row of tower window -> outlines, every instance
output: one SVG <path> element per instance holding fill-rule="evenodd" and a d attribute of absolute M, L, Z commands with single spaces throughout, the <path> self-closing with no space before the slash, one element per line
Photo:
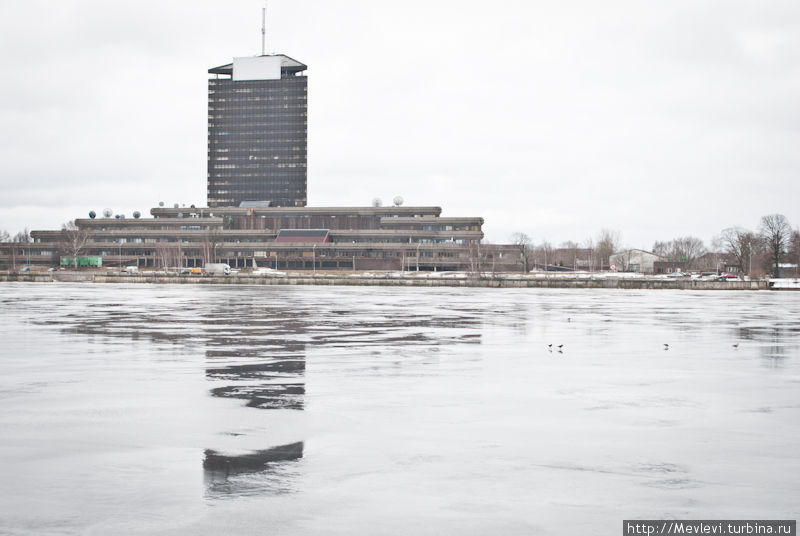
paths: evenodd
<path fill-rule="evenodd" d="M 211 169 L 262 169 L 271 167 L 282 168 L 286 168 L 307 167 L 303 165 L 293 164 L 277 164 L 273 166 L 265 165 L 268 163 L 263 163 L 254 165 L 244 164 L 214 164 Z"/>
<path fill-rule="evenodd" d="M 215 153 L 228 153 L 234 157 L 239 157 L 246 156 L 252 153 L 268 153 L 273 154 L 276 149 L 265 146 L 258 147 L 243 145 L 239 146 L 235 146 L 217 147 L 209 148 L 209 152 Z M 286 143 L 291 143 L 291 140 L 282 140 Z"/>
<path fill-rule="evenodd" d="M 241 97 L 235 95 L 229 98 L 227 97 L 218 97 L 220 96 L 209 97 L 209 103 L 218 103 L 225 102 L 236 103 L 259 102 L 279 101 L 298 100 L 306 101 L 308 96 L 304 93 L 299 93 L 295 95 L 291 95 L 271 96 L 273 95 L 261 96 Z"/>
<path fill-rule="evenodd" d="M 278 140 L 284 143 L 291 143 L 293 138 L 301 140 L 305 140 L 306 139 L 300 135 L 305 133 L 305 131 L 296 131 L 294 132 L 285 132 L 281 133 L 283 137 Z M 265 150 L 258 147 L 253 147 L 248 150 L 245 146 L 239 147 L 242 151 L 251 152 L 257 152 Z M 215 148 L 214 151 L 219 152 L 226 152 L 237 149 L 236 147 L 230 148 Z M 271 135 L 267 134 L 270 138 L 275 139 L 279 135 L 275 134 Z"/>
<path fill-rule="evenodd" d="M 305 80 L 297 78 L 297 82 L 256 81 L 258 84 L 247 87 L 248 83 L 247 81 L 232 82 L 227 80 L 223 83 L 219 83 L 215 80 L 209 80 L 209 94 L 216 91 L 223 92 L 247 93 L 258 92 L 270 92 L 307 91 L 307 84 Z"/>

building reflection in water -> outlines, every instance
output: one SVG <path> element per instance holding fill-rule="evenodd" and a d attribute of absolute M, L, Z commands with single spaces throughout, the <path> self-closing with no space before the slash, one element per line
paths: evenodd
<path fill-rule="evenodd" d="M 274 301 L 268 306 L 253 303 L 248 307 L 232 303 L 225 306 L 237 312 L 234 319 L 215 317 L 206 330 L 206 378 L 211 384 L 209 391 L 215 397 L 243 400 L 244 411 L 303 411 L 305 406 L 306 386 L 306 354 L 308 348 L 379 348 L 382 353 L 388 348 L 407 348 L 411 345 L 420 347 L 416 354 L 427 356 L 439 347 L 456 343 L 480 344 L 482 319 L 486 311 L 478 309 L 437 309 L 415 314 L 398 315 L 398 305 L 365 304 L 371 311 L 356 308 L 342 309 L 333 303 L 308 302 L 301 305 Z M 231 452 L 224 449 L 206 449 L 203 465 L 208 498 L 220 498 L 236 495 L 292 492 L 299 477 L 304 444 L 301 440 L 289 444 L 271 445 L 264 450 Z M 393 369 L 403 364 L 393 357 L 385 366 Z M 371 360 L 364 364 L 372 369 L 377 365 Z M 237 441 L 226 441 L 235 448 Z M 506 318 L 507 311 L 499 313 Z"/>
<path fill-rule="evenodd" d="M 304 345 L 297 345 L 297 350 L 284 357 L 250 357 L 255 360 L 264 360 L 254 363 L 230 365 L 206 368 L 206 379 L 227 384 L 210 389 L 212 396 L 247 400 L 247 406 L 262 409 L 287 409 L 302 410 L 304 405 L 305 386 L 304 382 L 305 368 Z M 242 357 L 237 351 L 219 350 L 208 350 L 206 354 L 208 362 L 218 362 L 222 359 Z"/>
<path fill-rule="evenodd" d="M 295 483 L 298 473 L 295 463 L 303 457 L 304 442 L 298 442 L 237 455 L 222 453 L 207 449 L 204 454 L 203 466 L 206 497 L 210 499 L 237 496 L 290 493 L 295 490 Z"/>
<path fill-rule="evenodd" d="M 239 312 L 234 320 L 227 323 L 217 321 L 211 331 L 214 335 L 206 340 L 206 379 L 211 383 L 210 394 L 214 397 L 244 400 L 245 411 L 262 410 L 304 410 L 305 399 L 306 343 L 301 341 L 305 335 L 305 323 L 280 308 L 267 309 L 251 307 Z M 273 445 L 263 449 L 232 453 L 225 450 L 205 449 L 203 462 L 204 477 L 207 498 L 290 492 L 295 488 L 296 462 L 303 457 L 304 441 L 297 441 L 283 445 Z"/>
<path fill-rule="evenodd" d="M 403 293 L 382 299 L 356 292 L 342 308 L 342 295 L 320 295 L 319 291 L 263 290 L 254 293 L 206 286 L 189 292 L 159 287 L 156 297 L 143 290 L 141 303 L 99 302 L 79 311 L 71 311 L 38 320 L 72 335 L 150 342 L 189 359 L 190 364 L 198 353 L 204 357 L 204 374 L 212 397 L 242 401 L 241 416 L 233 416 L 233 430 L 208 430 L 211 444 L 203 452 L 202 465 L 208 498 L 222 498 L 240 495 L 293 492 L 301 472 L 304 449 L 303 437 L 292 437 L 293 431 L 284 427 L 276 434 L 261 421 L 253 429 L 241 424 L 254 421 L 252 412 L 303 412 L 306 401 L 306 354 L 308 348 L 368 349 L 369 355 L 385 355 L 389 349 L 390 358 L 384 361 L 367 360 L 362 364 L 373 373 L 380 368 L 390 375 L 407 365 L 415 367 L 428 362 L 435 364 L 438 349 L 456 344 L 481 344 L 482 325 L 488 318 L 503 324 L 526 317 L 518 307 L 487 308 L 482 304 L 468 303 L 450 307 L 408 308 Z"/>
<path fill-rule="evenodd" d="M 303 441 L 241 455 L 226 455 L 210 450 L 206 450 L 203 466 L 206 471 L 213 473 L 220 473 L 226 476 L 237 473 L 249 473 L 262 471 L 266 469 L 270 463 L 296 460 L 303 457 Z"/>

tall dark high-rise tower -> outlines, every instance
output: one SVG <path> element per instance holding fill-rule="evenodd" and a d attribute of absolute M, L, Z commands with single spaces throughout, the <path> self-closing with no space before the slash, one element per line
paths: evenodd
<path fill-rule="evenodd" d="M 304 73 L 307 66 L 285 55 L 264 55 L 255 57 L 234 58 L 233 63 L 209 69 L 209 73 L 217 76 L 208 81 L 208 176 L 207 199 L 209 207 L 228 206 L 275 206 L 305 206 L 307 202 L 307 79 Z"/>

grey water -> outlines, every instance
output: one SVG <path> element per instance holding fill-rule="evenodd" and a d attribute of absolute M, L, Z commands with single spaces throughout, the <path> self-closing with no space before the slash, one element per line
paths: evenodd
<path fill-rule="evenodd" d="M 800 510 L 800 293 L 361 287 L 268 287 L 41 284 L 1 284 L 0 289 L 0 534 L 617 534 L 624 519 L 798 519 Z"/>

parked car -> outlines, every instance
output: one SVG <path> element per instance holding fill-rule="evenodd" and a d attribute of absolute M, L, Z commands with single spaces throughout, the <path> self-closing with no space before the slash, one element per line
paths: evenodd
<path fill-rule="evenodd" d="M 723 280 L 739 280 L 739 279 L 738 275 L 729 273 L 722 273 L 718 278 L 718 279 Z"/>
<path fill-rule="evenodd" d="M 690 274 L 683 272 L 679 271 L 675 271 L 667 274 L 667 277 L 672 278 L 690 277 Z"/>

